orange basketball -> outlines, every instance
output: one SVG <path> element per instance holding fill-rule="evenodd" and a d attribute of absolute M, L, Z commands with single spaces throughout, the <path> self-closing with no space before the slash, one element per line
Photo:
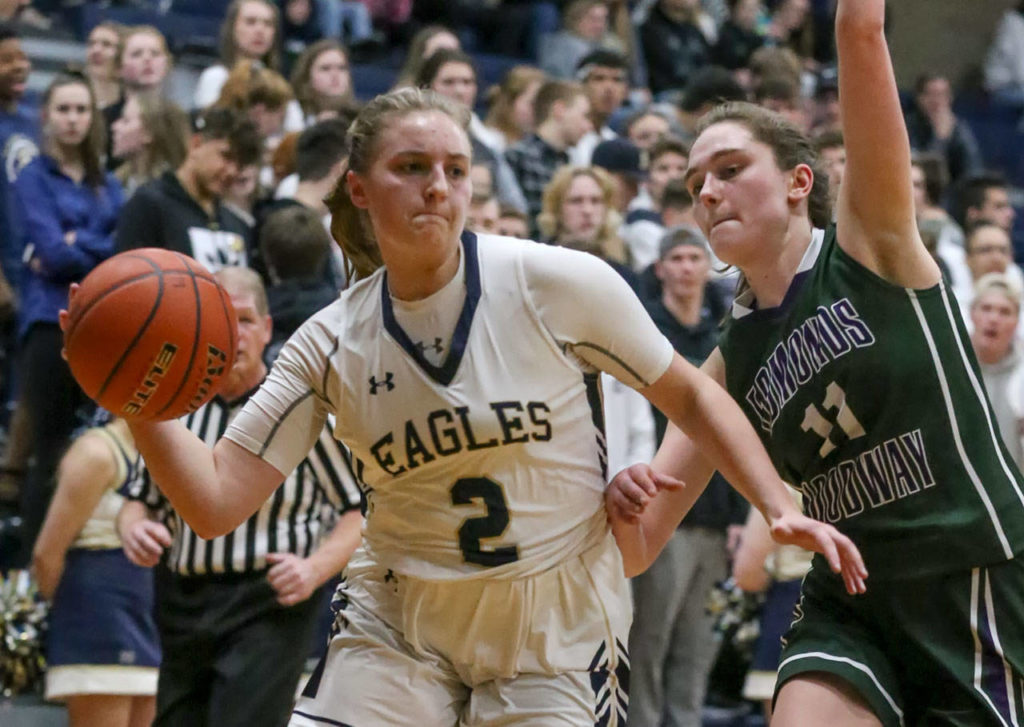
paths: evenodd
<path fill-rule="evenodd" d="M 82 282 L 69 304 L 69 320 L 63 339 L 70 370 L 85 393 L 115 415 L 134 420 L 173 420 L 197 409 L 218 391 L 223 375 L 230 370 L 235 358 L 237 329 L 236 316 L 228 294 L 205 268 L 188 256 L 162 249 L 146 248 L 119 253 L 96 267 Z"/>

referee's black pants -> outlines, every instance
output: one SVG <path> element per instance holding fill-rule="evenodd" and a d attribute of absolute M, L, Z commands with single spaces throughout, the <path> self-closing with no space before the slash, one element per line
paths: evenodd
<path fill-rule="evenodd" d="M 305 602 L 288 608 L 279 605 L 263 571 L 240 575 L 179 577 L 162 565 L 157 567 L 156 580 L 157 621 L 164 656 L 159 671 L 156 716 L 152 727 L 281 727 L 287 724 L 317 618 L 317 611 L 325 603 L 318 592 Z"/>

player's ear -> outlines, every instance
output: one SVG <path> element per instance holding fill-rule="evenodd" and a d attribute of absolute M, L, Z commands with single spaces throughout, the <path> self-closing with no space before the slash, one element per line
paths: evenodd
<path fill-rule="evenodd" d="M 789 174 L 788 198 L 793 202 L 797 202 L 810 196 L 813 187 L 814 177 L 814 173 L 809 165 L 805 164 L 798 164 Z"/>
<path fill-rule="evenodd" d="M 366 209 L 368 206 L 368 199 L 363 181 L 357 172 L 350 170 L 346 173 L 346 185 L 348 193 L 353 205 L 360 209 Z"/>

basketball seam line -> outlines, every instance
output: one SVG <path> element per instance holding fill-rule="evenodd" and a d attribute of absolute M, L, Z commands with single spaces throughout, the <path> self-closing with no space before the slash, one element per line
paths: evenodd
<path fill-rule="evenodd" d="M 147 317 L 115 363 L 97 394 L 96 399 L 101 398 L 133 348 L 139 342 L 155 316 L 161 304 L 164 292 L 164 283 L 162 270 L 154 265 L 154 274 L 158 280 L 158 289 L 156 299 Z M 153 265 L 152 261 L 145 259 L 149 264 Z"/>
<path fill-rule="evenodd" d="M 182 263 L 188 268 L 189 276 L 192 280 L 195 303 L 195 326 L 192 346 L 187 365 L 184 369 L 182 379 L 177 389 L 160 410 L 155 413 L 153 417 L 158 417 L 174 403 L 189 381 L 200 339 L 202 319 L 201 303 L 197 278 L 190 265 L 183 258 Z M 181 260 L 184 256 L 177 254 Z"/>

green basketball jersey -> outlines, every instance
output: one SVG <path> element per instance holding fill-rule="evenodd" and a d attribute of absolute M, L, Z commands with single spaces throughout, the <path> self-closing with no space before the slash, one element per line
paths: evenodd
<path fill-rule="evenodd" d="M 926 290 L 905 289 L 888 283 L 855 261 L 837 245 L 833 225 L 825 232 L 817 231 L 782 305 L 772 309 L 750 309 L 737 300 L 719 345 L 726 364 L 726 387 L 752 422 L 782 478 L 802 490 L 807 514 L 835 525 L 856 542 L 874 579 L 938 573 L 1001 561 L 1024 551 L 1024 482 L 1000 440 L 958 304 L 944 283 Z"/>

